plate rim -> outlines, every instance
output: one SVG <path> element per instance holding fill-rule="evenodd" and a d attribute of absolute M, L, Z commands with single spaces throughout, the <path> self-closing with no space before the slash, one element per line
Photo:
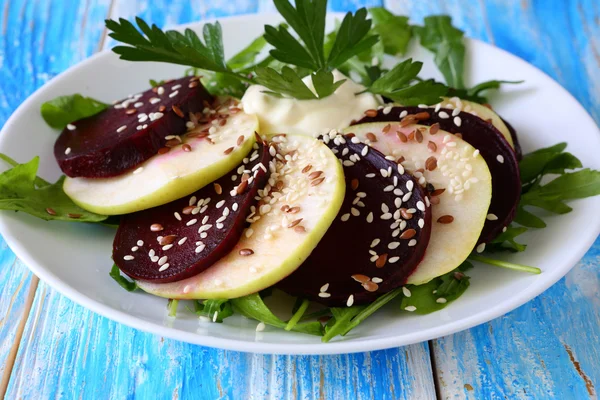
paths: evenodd
<path fill-rule="evenodd" d="M 111 320 L 142 331 L 185 342 L 215 348 L 262 354 L 291 355 L 323 355 L 351 353 L 380 350 L 423 342 L 468 329 L 497 318 L 517 308 L 536 297 L 553 285 L 570 271 L 590 248 L 600 233 L 600 218 L 596 227 L 596 234 L 578 242 L 578 247 L 569 251 L 568 261 L 560 269 L 544 272 L 544 281 L 533 286 L 527 291 L 523 291 L 494 307 L 476 313 L 469 317 L 422 330 L 415 333 L 380 338 L 336 341 L 325 343 L 275 343 L 264 341 L 254 341 L 224 338 L 185 331 L 151 322 L 106 305 L 81 293 L 60 279 L 49 270 L 34 261 L 20 241 L 11 235 L 8 231 L 9 220 L 4 213 L 0 213 L 0 233 L 13 252 L 30 270 L 48 285 L 75 303 Z M 105 49 L 68 68 L 34 91 L 11 115 L 0 132 L 0 147 L 6 139 L 6 133 L 16 121 L 22 118 L 22 114 L 47 86 L 58 84 L 74 71 L 93 63 L 98 59 L 112 55 L 111 49 Z M 488 47 L 501 52 L 503 56 L 518 62 L 526 64 L 558 86 L 559 90 L 580 108 L 592 124 L 597 127 L 596 123 L 589 113 L 573 95 L 547 74 L 534 65 L 503 49 L 477 39 L 465 38 L 479 46 Z M 216 20 L 281 19 L 277 14 L 266 13 L 264 14 L 247 14 L 199 21 L 173 26 L 174 29 L 195 28 Z M 339 13 L 329 13 L 329 17 L 344 15 Z"/>

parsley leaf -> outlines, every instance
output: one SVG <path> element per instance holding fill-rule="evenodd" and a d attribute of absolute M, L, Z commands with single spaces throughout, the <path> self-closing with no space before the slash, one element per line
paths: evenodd
<path fill-rule="evenodd" d="M 168 315 L 168 316 L 172 317 L 176 317 L 177 310 L 179 302 L 179 300 L 175 299 L 168 299 L 167 305 Z"/>
<path fill-rule="evenodd" d="M 345 80 L 334 81 L 333 73 L 320 70 L 311 75 L 312 84 L 317 94 L 313 93 L 296 71 L 289 67 L 284 66 L 280 73 L 271 67 L 260 67 L 256 69 L 256 81 L 266 87 L 273 90 L 264 92 L 277 97 L 284 97 L 281 95 L 287 95 L 302 100 L 308 100 L 327 97 L 333 93 Z"/>
<path fill-rule="evenodd" d="M 121 275 L 120 271 L 117 265 L 114 263 L 109 274 L 111 278 L 112 278 L 123 288 L 129 292 L 134 291 L 138 289 L 138 285 L 135 281 L 131 281 Z"/>
<path fill-rule="evenodd" d="M 376 79 L 368 89 L 370 92 L 381 95 L 406 106 L 412 106 L 420 104 L 434 104 L 440 101 L 440 98 L 446 94 L 447 90 L 445 85 L 437 83 L 432 80 L 420 81 L 415 84 L 412 84 L 416 79 L 422 67 L 422 63 L 417 61 L 413 63 L 412 59 L 408 59 L 396 65 L 396 66 L 389 71 Z"/>
<path fill-rule="evenodd" d="M 339 27 L 332 43 L 327 45 L 327 58 L 325 50 L 325 27 L 327 0 L 295 0 L 296 8 L 287 0 L 274 0 L 274 4 L 281 15 L 298 36 L 300 40 L 295 39 L 285 26 L 280 26 L 279 29 L 269 25 L 265 26 L 265 39 L 275 48 L 269 53 L 277 60 L 307 69 L 313 72 L 321 70 L 329 71 L 341 65 L 354 56 L 367 50 L 377 43 L 378 39 L 376 35 L 369 35 L 371 27 L 371 20 L 367 19 L 367 10 L 363 8 L 354 13 L 347 13 Z"/>
<path fill-rule="evenodd" d="M 92 116 L 106 109 L 109 105 L 89 97 L 85 97 L 79 94 L 60 96 L 53 99 L 42 104 L 40 109 L 42 117 L 49 126 L 55 129 L 64 129 L 70 123 L 88 117 Z"/>
<path fill-rule="evenodd" d="M 415 26 L 414 28 L 419 37 L 421 45 L 434 53 L 434 61 L 444 76 L 447 84 L 458 89 L 463 89 L 465 85 L 463 79 L 464 68 L 465 48 L 463 41 L 464 33 L 452 25 L 451 17 L 443 15 L 438 16 L 429 16 L 424 19 L 424 26 Z"/>
<path fill-rule="evenodd" d="M 369 12 L 373 20 L 374 31 L 378 34 L 383 45 L 385 53 L 393 56 L 397 56 L 405 54 L 412 35 L 412 31 L 408 21 L 408 17 L 404 16 L 397 16 L 386 9 L 382 7 L 369 8 Z"/>
<path fill-rule="evenodd" d="M 206 317 L 213 321 L 213 322 L 222 323 L 224 319 L 234 314 L 232 305 L 230 301 L 226 299 L 209 299 L 204 301 L 195 300 L 193 304 L 194 304 L 194 311 L 197 315 Z"/>
<path fill-rule="evenodd" d="M 9 160 L 14 167 L 0 174 L 0 209 L 4 210 L 21 211 L 45 220 L 59 220 L 75 222 L 99 222 L 105 220 L 107 216 L 92 213 L 77 206 L 63 191 L 64 175 L 56 183 L 51 184 L 36 176 L 39 164 L 39 157 L 35 157 L 26 164 L 18 164 L 3 154 L 2 159 Z"/>
<path fill-rule="evenodd" d="M 234 71 L 250 69 L 255 63 L 258 56 L 263 50 L 267 43 L 266 39 L 262 36 L 260 36 L 254 40 L 247 46 L 228 60 L 227 62 L 227 66 Z"/>
<path fill-rule="evenodd" d="M 254 293 L 243 297 L 232 299 L 230 300 L 235 310 L 248 318 L 254 319 L 269 325 L 284 329 L 285 329 L 288 324 L 275 316 L 265 304 L 258 293 Z M 300 323 L 292 326 L 291 330 L 304 333 L 321 336 L 322 334 L 322 327 L 319 321 L 315 321 L 313 322 Z"/>
<path fill-rule="evenodd" d="M 419 285 L 407 285 L 406 287 L 411 293 L 410 297 L 403 297 L 402 302 L 400 306 L 402 310 L 415 308 L 412 312 L 422 315 L 441 310 L 450 303 L 458 298 L 466 291 L 470 284 L 470 279 L 464 272 L 473 267 L 469 262 L 464 262 L 454 270 L 436 278 L 425 284 Z"/>

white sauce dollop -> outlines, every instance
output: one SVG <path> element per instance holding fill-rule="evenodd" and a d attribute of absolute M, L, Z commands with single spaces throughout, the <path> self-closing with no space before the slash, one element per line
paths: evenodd
<path fill-rule="evenodd" d="M 259 120 L 260 133 L 278 133 L 301 134 L 315 137 L 334 129 L 340 130 L 349 126 L 352 120 L 357 120 L 363 117 L 366 110 L 375 109 L 381 104 L 379 97 L 370 93 L 356 94 L 364 91 L 365 87 L 353 81 L 338 71 L 334 70 L 334 81 L 347 79 L 332 95 L 322 99 L 310 100 L 301 100 L 290 98 L 279 98 L 262 92 L 268 89 L 260 85 L 252 85 L 246 91 L 242 99 L 244 111 L 249 114 L 255 114 Z M 303 80 L 314 93 L 314 90 L 310 76 L 306 76 Z"/>

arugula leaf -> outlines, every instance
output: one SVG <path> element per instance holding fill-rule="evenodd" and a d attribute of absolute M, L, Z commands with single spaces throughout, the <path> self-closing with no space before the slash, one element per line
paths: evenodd
<path fill-rule="evenodd" d="M 285 329 L 288 324 L 275 316 L 264 303 L 260 295 L 256 293 L 242 297 L 230 300 L 235 310 L 246 317 L 257 320 L 266 324 L 280 328 Z M 296 324 L 290 330 L 304 333 L 321 336 L 323 328 L 318 321 Z"/>
<path fill-rule="evenodd" d="M 468 259 L 472 260 L 477 261 L 491 265 L 508 269 L 535 274 L 541 274 L 542 271 L 538 268 L 509 262 L 501 260 L 492 259 L 481 255 L 475 254 L 471 254 Z"/>
<path fill-rule="evenodd" d="M 305 299 L 301 301 L 299 306 L 297 310 L 295 310 L 293 315 L 285 327 L 285 330 L 289 331 L 293 329 L 298 323 L 302 318 L 307 309 L 310 304 L 310 300 Z"/>
<path fill-rule="evenodd" d="M 424 22 L 424 26 L 415 26 L 414 28 L 419 37 L 421 45 L 435 54 L 434 60 L 439 69 L 444 76 L 447 84 L 458 89 L 463 89 L 465 85 L 463 79 L 464 69 L 465 47 L 463 40 L 464 33 L 453 26 L 451 17 L 443 15 L 433 16 L 425 17 Z"/>
<path fill-rule="evenodd" d="M 458 298 L 466 291 L 470 284 L 470 279 L 464 272 L 473 267 L 469 262 L 464 262 L 454 270 L 421 285 L 407 285 L 406 287 L 410 292 L 410 297 L 403 297 L 400 307 L 403 311 L 408 307 L 415 308 L 412 312 L 422 315 L 441 310 L 450 303 Z"/>
<path fill-rule="evenodd" d="M 412 37 L 412 31 L 409 22 L 409 18 L 405 16 L 399 16 L 395 15 L 383 7 L 369 8 L 369 12 L 372 17 L 374 30 L 379 36 L 384 48 L 385 53 L 393 56 L 397 56 L 405 54 L 409 43 Z"/>
<path fill-rule="evenodd" d="M 522 205 L 518 206 L 514 221 L 515 222 L 524 227 L 531 228 L 537 228 L 539 229 L 544 228 L 548 225 L 540 218 L 526 210 L 524 208 Z"/>
<path fill-rule="evenodd" d="M 413 63 L 412 59 L 408 59 L 396 65 L 396 66 L 373 82 L 367 90 L 373 93 L 379 94 L 401 104 L 408 106 L 412 106 L 420 104 L 434 104 L 440 101 L 440 98 L 446 94 L 447 90 L 446 86 L 432 80 L 420 81 L 411 86 L 411 82 L 415 81 L 422 67 L 422 63 L 417 61 Z"/>
<path fill-rule="evenodd" d="M 56 129 L 64 129 L 69 123 L 92 116 L 106 109 L 109 105 L 89 97 L 85 97 L 79 94 L 70 95 L 60 96 L 53 99 L 42 104 L 40 110 L 42 117 L 49 126 Z"/>
<path fill-rule="evenodd" d="M 36 176 L 39 164 L 39 157 L 35 157 L 26 164 L 17 164 L 12 168 L 0 174 L 0 209 L 4 210 L 21 211 L 45 220 L 59 220 L 75 222 L 99 222 L 105 220 L 107 216 L 95 214 L 85 210 L 76 205 L 63 191 L 64 175 L 56 183 L 51 184 Z M 7 160 L 14 165 L 14 161 L 3 154 L 2 159 Z"/>
<path fill-rule="evenodd" d="M 480 104 L 484 104 L 488 102 L 488 99 L 482 95 L 482 92 L 492 89 L 499 89 L 502 84 L 519 84 L 523 82 L 522 81 L 491 80 L 482 82 L 469 89 L 465 89 L 449 88 L 448 96 L 455 96 L 460 98 L 466 100 L 472 101 Z"/>
<path fill-rule="evenodd" d="M 522 159 L 519 163 L 520 174 L 522 183 L 525 184 L 529 183 L 543 174 L 547 164 L 562 153 L 567 148 L 567 143 L 563 142 L 550 147 L 540 149 L 528 154 L 524 155 Z"/>
<path fill-rule="evenodd" d="M 177 310 L 178 306 L 179 300 L 175 299 L 168 299 L 167 305 L 168 315 L 168 316 L 172 317 L 176 317 Z"/>
<path fill-rule="evenodd" d="M 234 314 L 232 305 L 230 301 L 226 299 L 210 299 L 202 301 L 196 300 L 195 299 L 194 303 L 194 311 L 197 315 L 202 316 L 208 318 L 213 322 L 222 323 L 224 319 L 233 315 Z"/>
<path fill-rule="evenodd" d="M 506 231 L 497 236 L 496 238 L 486 245 L 486 252 L 494 252 L 498 251 L 509 250 L 515 252 L 520 252 L 525 251 L 527 245 L 516 242 L 515 238 L 520 235 L 524 233 L 528 230 L 526 227 L 517 227 L 512 225 L 507 227 Z M 532 216 L 536 218 L 538 217 Z"/>
<path fill-rule="evenodd" d="M 138 289 L 138 285 L 135 281 L 131 281 L 121 275 L 120 271 L 117 265 L 114 263 L 109 274 L 111 278 L 112 278 L 123 288 L 129 292 L 134 291 Z"/>
<path fill-rule="evenodd" d="M 149 82 L 150 84 L 153 88 L 156 87 L 162 86 L 165 82 L 164 80 L 157 81 L 153 79 L 150 79 Z"/>

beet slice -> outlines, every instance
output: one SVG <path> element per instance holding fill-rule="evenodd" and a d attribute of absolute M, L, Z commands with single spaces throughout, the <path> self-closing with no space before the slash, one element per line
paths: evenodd
<path fill-rule="evenodd" d="M 167 136 L 183 134 L 186 130 L 186 117 L 189 112 L 197 112 L 203 110 L 207 102 L 212 102 L 212 97 L 199 82 L 197 78 L 184 77 L 164 84 L 159 87 L 128 97 L 96 115 L 69 124 L 62 132 L 54 145 L 54 155 L 62 171 L 70 177 L 105 178 L 119 175 L 157 154 L 158 150 L 165 146 Z"/>
<path fill-rule="evenodd" d="M 186 197 L 161 206 L 123 216 L 113 244 L 113 259 L 122 271 L 133 279 L 146 280 L 158 283 L 178 281 L 196 275 L 209 267 L 226 254 L 237 244 L 247 224 L 246 218 L 254 204 L 258 191 L 265 186 L 268 178 L 267 170 L 271 157 L 267 146 L 261 141 L 257 148 L 238 168 L 211 184 Z"/>
<path fill-rule="evenodd" d="M 342 207 L 335 220 L 317 247 L 299 269 L 279 283 L 279 287 L 289 294 L 312 300 L 330 306 L 343 307 L 371 302 L 383 294 L 403 285 L 422 259 L 428 244 L 431 231 L 431 210 L 424 191 L 413 176 L 404 172 L 402 167 L 387 158 L 380 152 L 367 146 L 350 136 L 338 136 L 331 140 L 325 139 L 329 146 L 343 162 L 347 190 Z"/>
<path fill-rule="evenodd" d="M 521 187 L 519 169 L 515 153 L 501 133 L 490 123 L 469 113 L 461 112 L 453 117 L 452 110 L 442 108 L 437 113 L 431 109 L 421 109 L 417 107 L 394 107 L 386 114 L 383 109 L 379 110 L 376 116 L 364 118 L 357 123 L 380 122 L 404 120 L 407 124 L 411 122 L 411 115 L 421 114 L 425 118 L 413 119 L 414 123 L 430 126 L 438 123 L 440 129 L 455 134 L 460 133 L 463 139 L 478 150 L 486 162 L 492 176 L 492 198 L 488 218 L 480 235 L 478 244 L 490 242 L 504 230 L 513 220 L 520 197 Z M 455 122 L 455 117 L 461 118 L 458 126 Z"/>
<path fill-rule="evenodd" d="M 518 161 L 521 161 L 522 157 L 522 150 L 518 137 L 517 133 L 513 126 L 506 120 L 502 118 L 501 119 L 504 123 L 508 129 L 510 134 L 513 141 L 515 153 L 516 153 L 516 157 Z"/>

